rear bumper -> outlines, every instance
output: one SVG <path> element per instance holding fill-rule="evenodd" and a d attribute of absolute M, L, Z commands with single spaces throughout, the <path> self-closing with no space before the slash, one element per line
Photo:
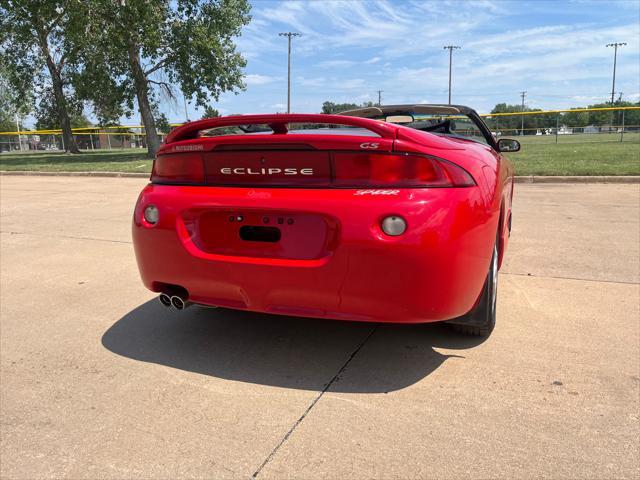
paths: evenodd
<path fill-rule="evenodd" d="M 487 273 L 498 222 L 498 213 L 487 208 L 477 188 L 431 189 L 403 189 L 392 195 L 363 195 L 352 189 L 263 189 L 148 185 L 140 195 L 134 215 L 133 239 L 138 265 L 145 287 L 160 293 L 168 285 L 179 285 L 187 290 L 191 301 L 196 303 L 280 314 L 351 320 L 411 323 L 447 320 L 464 314 L 472 308 L 481 292 Z M 203 251 L 194 239 L 197 233 L 185 226 L 185 219 L 194 208 L 198 210 L 306 214 L 322 216 L 335 226 L 335 241 L 329 242 L 326 251 L 313 258 L 277 258 L 230 255 Z M 389 237 L 380 232 L 379 221 L 387 215 L 402 215 L 408 223 L 407 231 L 399 237 Z M 154 227 L 142 220 L 143 209 L 150 204 L 157 206 L 160 212 L 160 220 Z"/>

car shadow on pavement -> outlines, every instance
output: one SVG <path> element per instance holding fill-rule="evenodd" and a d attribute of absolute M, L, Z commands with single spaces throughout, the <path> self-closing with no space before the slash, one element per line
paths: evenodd
<path fill-rule="evenodd" d="M 461 350 L 472 348 L 482 343 L 483 339 L 458 335 L 444 324 L 396 325 L 309 319 L 231 310 L 192 307 L 182 312 L 164 307 L 155 299 L 139 306 L 120 319 L 105 332 L 102 338 L 103 346 L 114 353 L 129 358 L 225 379 L 286 388 L 322 391 L 362 344 L 362 347 L 331 386 L 330 391 L 370 393 L 388 392 L 408 387 L 427 376 L 453 355 L 441 354 L 432 347 Z"/>

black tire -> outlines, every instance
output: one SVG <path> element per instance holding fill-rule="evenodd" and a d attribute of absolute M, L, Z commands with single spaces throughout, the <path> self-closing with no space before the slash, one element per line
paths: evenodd
<path fill-rule="evenodd" d="M 465 315 L 449 322 L 455 330 L 466 335 L 486 337 L 490 335 L 495 328 L 498 273 L 498 252 L 497 243 L 494 246 L 492 258 L 490 263 L 489 270 L 480 299 L 475 308 Z"/>

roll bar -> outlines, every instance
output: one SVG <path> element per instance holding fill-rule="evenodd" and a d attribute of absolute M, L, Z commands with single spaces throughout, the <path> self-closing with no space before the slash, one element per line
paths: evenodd
<path fill-rule="evenodd" d="M 232 126 L 258 124 L 266 124 L 276 133 L 285 135 L 288 131 L 287 124 L 294 123 L 336 124 L 363 128 L 377 134 L 382 138 L 395 139 L 398 126 L 378 120 L 350 116 L 319 114 L 262 114 L 260 115 L 243 115 L 209 118 L 187 123 L 175 129 L 168 134 L 165 140 L 165 144 L 197 138 L 200 131 L 213 128 Z"/>

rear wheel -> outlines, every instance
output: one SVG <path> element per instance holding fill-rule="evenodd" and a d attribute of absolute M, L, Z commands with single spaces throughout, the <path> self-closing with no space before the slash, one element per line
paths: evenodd
<path fill-rule="evenodd" d="M 497 243 L 494 246 L 493 253 L 486 281 L 482 293 L 481 297 L 475 308 L 465 315 L 455 319 L 450 322 L 455 330 L 466 335 L 481 336 L 489 336 L 495 327 L 496 321 L 496 310 L 498 278 L 498 252 Z"/>

